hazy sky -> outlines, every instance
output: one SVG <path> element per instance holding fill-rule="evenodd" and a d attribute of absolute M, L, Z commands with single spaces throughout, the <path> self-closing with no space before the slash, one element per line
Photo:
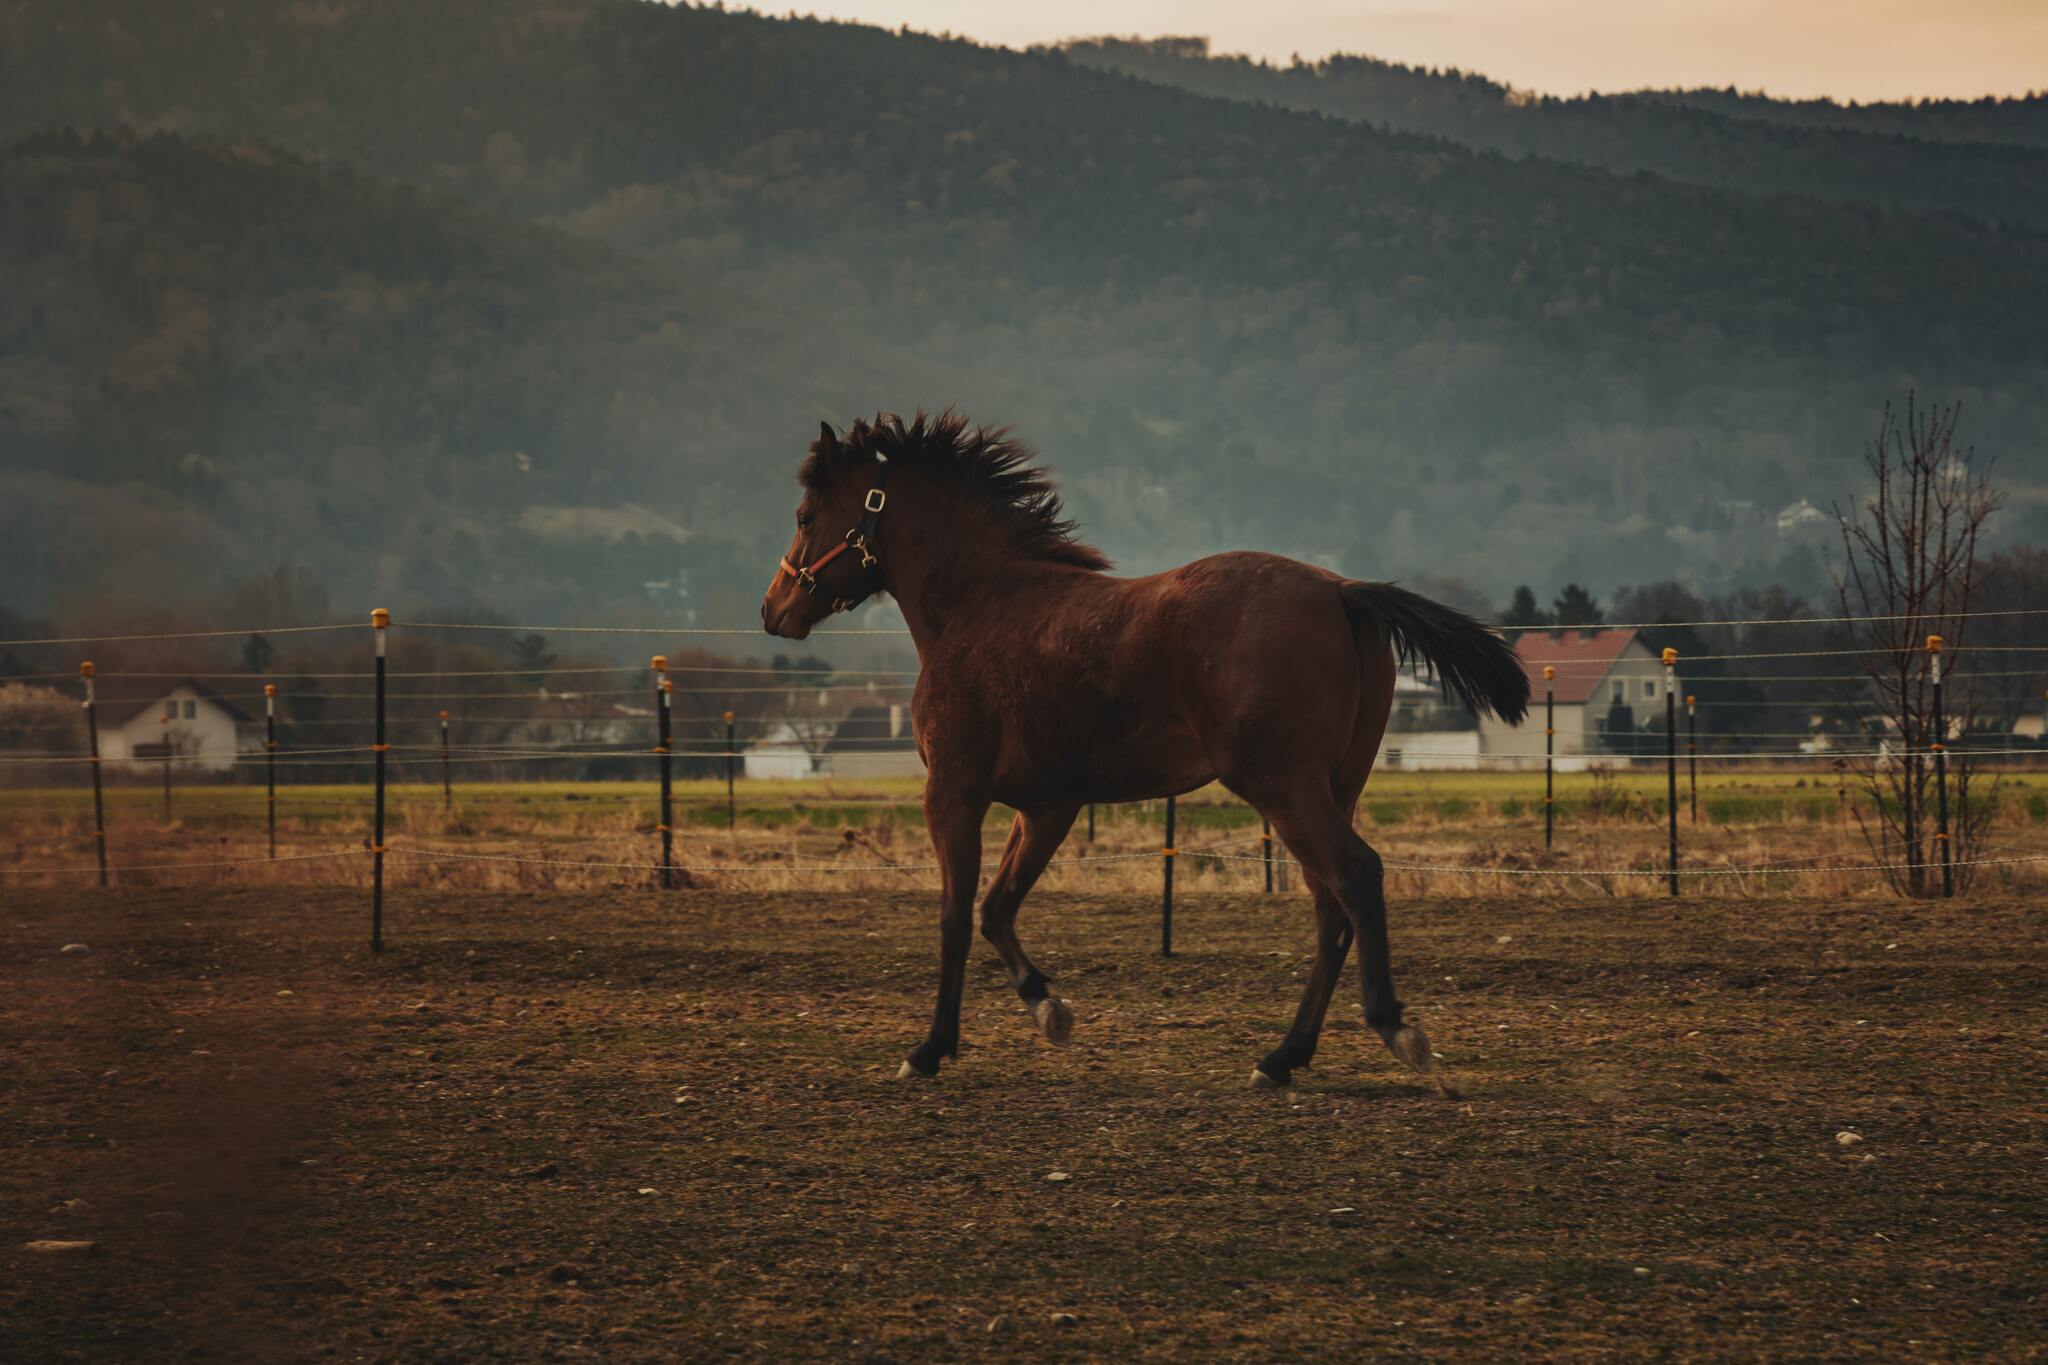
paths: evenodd
<path fill-rule="evenodd" d="M 1862 100 L 2019 93 L 2048 88 L 2048 0 L 1348 0 L 953 0 L 813 0 L 818 15 L 955 33 L 1012 47 L 1086 34 L 1207 34 L 1219 52 L 1243 52 L 1276 60 L 1342 51 L 1425 65 L 1462 67 L 1526 88 L 1560 94 L 1678 85 L 1737 86 L 1791 96 L 1825 95 Z M 777 0 L 757 0 L 767 12 L 783 12 Z"/>

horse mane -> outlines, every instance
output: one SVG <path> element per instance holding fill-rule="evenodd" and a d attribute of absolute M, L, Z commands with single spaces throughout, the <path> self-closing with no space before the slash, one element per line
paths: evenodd
<path fill-rule="evenodd" d="M 968 419 L 950 408 L 933 416 L 920 411 L 907 423 L 896 414 L 878 413 L 872 424 L 858 418 L 837 442 L 815 441 L 799 472 L 799 483 L 820 493 L 846 470 L 878 458 L 962 495 L 981 508 L 1027 557 L 1066 564 L 1093 571 L 1106 571 L 1112 562 L 1099 550 L 1076 539 L 1076 524 L 1067 517 L 1049 471 L 1034 463 L 1034 453 L 1003 429 L 971 426 Z"/>

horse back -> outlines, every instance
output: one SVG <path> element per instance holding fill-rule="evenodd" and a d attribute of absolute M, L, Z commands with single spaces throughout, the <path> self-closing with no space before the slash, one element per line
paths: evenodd
<path fill-rule="evenodd" d="M 1346 580 L 1326 570 L 1271 554 L 1236 552 L 1211 556 L 1156 575 L 1126 579 L 1091 573 L 1055 573 L 977 619 L 976 629 L 927 662 L 915 704 L 929 758 L 964 741 L 933 732 L 972 728 L 984 739 L 1001 799 L 1134 799 L 1192 789 L 1229 772 L 1261 750 L 1342 749 L 1354 729 L 1363 681 L 1359 639 L 1341 591 Z M 1391 661 L 1383 690 L 1391 698 Z"/>

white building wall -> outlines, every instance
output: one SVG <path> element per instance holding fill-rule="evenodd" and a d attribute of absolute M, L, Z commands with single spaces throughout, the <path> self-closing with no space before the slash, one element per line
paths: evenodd
<path fill-rule="evenodd" d="M 822 758 L 819 772 L 824 775 L 847 777 L 923 777 L 926 771 L 923 761 L 915 749 L 894 749 L 868 753 L 840 752 Z"/>
<path fill-rule="evenodd" d="M 1638 639 L 1628 644 L 1601 678 L 1586 704 L 1558 703 L 1555 708 L 1555 751 L 1559 771 L 1578 771 L 1587 765 L 1582 759 L 1568 764 L 1562 760 L 1588 755 L 1595 762 L 1612 761 L 1616 756 L 1589 752 L 1598 748 L 1600 727 L 1613 701 L 1618 685 L 1638 727 L 1664 714 L 1664 669 L 1660 658 Z M 1545 735 L 1543 685 L 1539 680 L 1534 686 L 1528 715 L 1519 725 L 1511 726 L 1490 715 L 1480 717 L 1481 746 L 1489 768 L 1541 768 Z M 1676 690 L 1681 709 L 1686 688 L 1681 658 Z"/>
<path fill-rule="evenodd" d="M 1455 731 L 1413 731 L 1388 734 L 1383 738 L 1375 766 L 1393 770 L 1475 770 L 1480 767 L 1482 748 L 1480 732 L 1476 729 Z"/>
<path fill-rule="evenodd" d="M 158 758 L 135 759 L 136 748 L 168 742 L 178 759 L 177 773 L 214 772 L 232 770 L 239 747 L 237 721 L 229 711 L 182 683 L 168 692 L 163 699 L 120 725 L 101 730 L 101 752 L 104 761 L 124 765 L 129 771 L 145 771 L 162 762 Z M 172 717 L 167 726 L 160 717 L 168 714 Z"/>
<path fill-rule="evenodd" d="M 798 745 L 760 744 L 743 751 L 744 775 L 750 779 L 787 780 L 809 777 L 818 773 L 815 756 L 808 750 Z"/>

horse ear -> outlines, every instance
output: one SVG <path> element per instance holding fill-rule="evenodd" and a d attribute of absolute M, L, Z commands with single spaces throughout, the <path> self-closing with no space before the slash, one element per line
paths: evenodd
<path fill-rule="evenodd" d="M 823 453 L 829 453 L 836 449 L 838 442 L 837 436 L 830 424 L 821 420 L 817 448 Z"/>

